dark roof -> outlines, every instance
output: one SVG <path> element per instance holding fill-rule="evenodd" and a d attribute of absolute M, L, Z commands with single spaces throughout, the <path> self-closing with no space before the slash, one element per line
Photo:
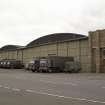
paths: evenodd
<path fill-rule="evenodd" d="M 7 46 L 3 46 L 1 49 L 0 47 L 0 51 L 13 51 L 17 49 L 22 48 L 24 46 L 14 45 L 5 45 Z"/>
<path fill-rule="evenodd" d="M 73 40 L 74 39 L 86 37 L 85 35 L 76 34 L 72 33 L 54 33 L 56 34 L 52 34 L 41 37 L 33 41 L 26 45 L 28 46 L 25 47 L 30 47 L 44 44 L 48 43 L 61 42 L 59 41 L 69 40 Z"/>

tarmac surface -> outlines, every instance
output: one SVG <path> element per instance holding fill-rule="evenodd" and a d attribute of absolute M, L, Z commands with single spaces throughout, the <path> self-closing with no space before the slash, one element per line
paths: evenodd
<path fill-rule="evenodd" d="M 0 105 L 105 105 L 105 74 L 98 74 L 86 73 L 88 74 L 82 73 L 75 74 L 65 73 L 33 73 L 29 71 L 21 70 L 17 69 L 0 69 Z"/>

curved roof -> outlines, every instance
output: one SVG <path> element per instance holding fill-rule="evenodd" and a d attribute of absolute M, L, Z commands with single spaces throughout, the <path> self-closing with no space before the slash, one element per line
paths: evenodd
<path fill-rule="evenodd" d="M 25 47 L 30 47 L 39 45 L 47 43 L 52 43 L 66 40 L 70 40 L 80 38 L 87 37 L 84 35 L 77 34 L 71 33 L 54 33 L 56 34 L 52 34 L 41 37 L 33 41 L 26 45 L 28 46 Z"/>
<path fill-rule="evenodd" d="M 4 47 L 0 48 L 0 51 L 13 51 L 17 49 L 22 48 L 22 46 L 16 45 L 5 45 L 7 46 L 2 46 Z"/>

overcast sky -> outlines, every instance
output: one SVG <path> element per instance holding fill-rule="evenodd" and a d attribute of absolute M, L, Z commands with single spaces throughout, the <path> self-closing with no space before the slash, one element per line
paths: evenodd
<path fill-rule="evenodd" d="M 105 28 L 105 0 L 0 0 L 0 47 L 1 47 L 8 44 L 22 45 L 26 45 L 27 44 L 31 41 L 35 39 L 44 35 L 53 33 L 62 32 L 66 32 L 83 34 L 88 35 L 88 31 L 93 31 L 97 29 L 101 29 Z"/>

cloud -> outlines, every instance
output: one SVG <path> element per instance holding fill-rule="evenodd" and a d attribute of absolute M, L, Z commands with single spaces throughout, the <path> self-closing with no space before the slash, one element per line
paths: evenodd
<path fill-rule="evenodd" d="M 88 35 L 88 31 L 99 29 L 101 28 L 101 29 L 105 27 L 105 21 L 104 23 L 105 15 L 104 16 L 105 12 L 104 8 L 105 6 L 105 1 L 103 0 L 1 0 L 0 3 L 0 45 L 2 46 L 8 44 L 16 44 L 25 45 L 29 43 L 31 41 L 37 38 L 47 34 L 58 32 L 71 32 L 84 34 Z"/>

